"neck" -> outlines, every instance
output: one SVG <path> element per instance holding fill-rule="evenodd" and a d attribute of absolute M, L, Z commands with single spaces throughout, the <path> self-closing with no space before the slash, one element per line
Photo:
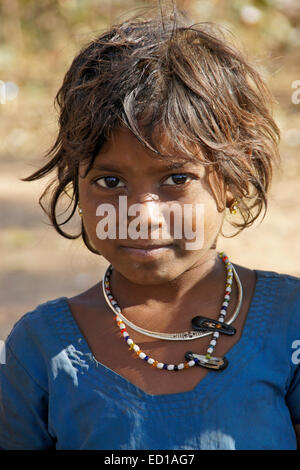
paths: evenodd
<path fill-rule="evenodd" d="M 175 279 L 158 285 L 146 285 L 134 283 L 122 276 L 123 275 L 114 269 L 111 278 L 111 290 L 122 310 L 127 308 L 139 306 L 145 308 L 146 310 L 161 311 L 161 308 L 175 310 L 191 305 L 194 302 L 203 307 L 212 307 L 217 301 L 219 304 L 224 292 L 226 273 L 224 264 L 217 254 L 215 250 L 211 250 L 201 259 Z"/>

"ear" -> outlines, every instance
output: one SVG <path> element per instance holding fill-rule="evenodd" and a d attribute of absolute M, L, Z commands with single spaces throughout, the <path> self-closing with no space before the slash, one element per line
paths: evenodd
<path fill-rule="evenodd" d="M 234 201 L 236 199 L 231 191 L 232 190 L 226 189 L 225 194 L 225 206 L 226 208 L 230 208 L 230 207 Z"/>

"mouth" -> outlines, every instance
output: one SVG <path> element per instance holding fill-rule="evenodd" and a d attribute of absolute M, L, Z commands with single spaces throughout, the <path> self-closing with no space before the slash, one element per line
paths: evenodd
<path fill-rule="evenodd" d="M 145 258 L 153 258 L 158 257 L 166 253 L 171 250 L 175 246 L 172 244 L 137 244 L 133 244 L 135 245 L 125 246 L 120 246 L 121 249 L 134 256 L 134 257 Z"/>

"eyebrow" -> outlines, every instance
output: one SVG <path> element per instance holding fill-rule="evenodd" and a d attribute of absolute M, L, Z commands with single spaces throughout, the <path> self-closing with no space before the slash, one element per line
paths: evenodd
<path fill-rule="evenodd" d="M 96 164 L 90 169 L 92 170 L 113 171 L 122 172 L 123 168 L 121 166 L 117 165 L 102 163 L 103 164 L 99 163 L 100 164 Z M 163 167 L 158 168 L 156 171 L 155 170 L 153 171 L 158 173 L 161 172 L 168 170 L 167 171 L 175 169 L 182 168 L 188 164 L 193 162 L 187 161 L 183 161 L 181 162 L 172 162 L 168 164 L 167 164 Z"/>

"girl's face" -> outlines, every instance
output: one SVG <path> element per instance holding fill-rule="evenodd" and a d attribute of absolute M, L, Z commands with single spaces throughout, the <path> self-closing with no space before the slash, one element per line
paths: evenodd
<path fill-rule="evenodd" d="M 119 129 L 114 132 L 95 160 L 93 167 L 85 178 L 82 177 L 87 164 L 82 164 L 79 170 L 79 197 L 86 233 L 95 248 L 127 279 L 138 284 L 151 285 L 171 281 L 198 264 L 209 260 L 215 253 L 215 244 L 223 222 L 225 211 L 218 208 L 207 179 L 214 176 L 199 162 L 187 162 L 174 152 L 169 141 L 164 142 L 164 147 L 172 157 L 158 158 L 141 144 L 128 129 Z M 100 234 L 109 230 L 107 238 Z M 215 188 L 218 183 L 214 177 Z M 176 212 L 170 210 L 172 205 Z"/>

